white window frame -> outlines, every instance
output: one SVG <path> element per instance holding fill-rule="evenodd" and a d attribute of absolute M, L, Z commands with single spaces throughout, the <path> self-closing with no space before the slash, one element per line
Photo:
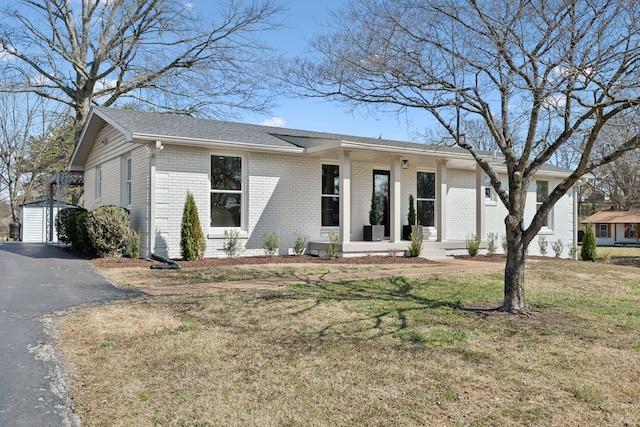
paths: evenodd
<path fill-rule="evenodd" d="M 102 187 L 102 166 L 100 165 L 95 167 L 95 177 L 94 198 L 95 200 L 99 200 L 101 199 Z"/>
<path fill-rule="evenodd" d="M 238 153 L 220 152 L 215 152 L 209 154 L 209 177 L 208 222 L 209 230 L 216 236 L 223 235 L 224 231 L 230 229 L 243 231 L 246 227 L 246 215 L 245 215 L 247 207 L 246 196 L 247 182 L 246 178 L 247 170 L 247 164 L 246 157 Z M 240 190 L 226 190 L 214 189 L 212 188 L 211 163 L 213 157 L 233 157 L 240 158 L 241 175 L 240 184 Z M 224 194 L 240 194 L 240 226 L 215 226 L 211 224 L 211 212 L 212 208 L 211 203 L 211 193 Z"/>
<path fill-rule="evenodd" d="M 604 223 L 600 223 L 598 224 L 597 225 L 598 229 L 597 230 L 597 237 L 600 238 L 608 238 L 610 237 L 609 232 L 609 224 Z M 604 225 L 604 229 L 603 231 L 603 227 Z M 604 234 L 603 236 L 603 232 L 604 230 Z"/>
<path fill-rule="evenodd" d="M 485 174 L 484 182 L 485 190 L 485 204 L 488 205 L 497 205 L 497 194 L 491 184 L 490 178 L 489 176 Z"/>
<path fill-rule="evenodd" d="M 324 189 L 322 185 L 322 172 L 325 167 L 336 167 L 338 171 L 338 179 L 340 176 L 340 168 L 339 164 L 327 162 L 323 162 L 321 166 L 320 180 L 321 192 L 321 201 L 320 224 L 322 229 L 327 229 L 331 230 L 336 229 L 339 227 L 341 219 L 339 208 L 338 211 L 338 225 L 322 225 L 322 201 L 326 198 L 337 198 L 339 205 L 340 195 L 340 188 L 338 182 L 338 193 L 324 193 Z"/>
<path fill-rule="evenodd" d="M 536 188 L 535 191 L 536 213 L 543 202 L 538 202 L 538 182 L 547 182 L 547 195 L 545 198 L 549 196 L 552 186 L 552 181 L 547 179 L 536 179 L 535 184 Z M 545 230 L 553 230 L 553 206 L 546 217 L 546 224 L 543 224 L 542 229 Z"/>
<path fill-rule="evenodd" d="M 636 224 L 634 223 L 625 223 L 625 229 L 624 238 L 629 239 L 637 239 L 637 235 L 636 230 L 637 232 Z"/>
<path fill-rule="evenodd" d="M 121 202 L 123 207 L 128 208 L 131 206 L 132 196 L 131 192 L 132 188 L 132 160 L 130 155 L 126 155 L 128 156 L 123 157 L 122 166 L 122 198 Z"/>
<path fill-rule="evenodd" d="M 433 211 L 434 218 L 433 219 L 433 225 L 419 224 L 430 229 L 436 229 L 438 222 L 438 205 L 437 201 L 438 191 L 438 186 L 439 180 L 436 171 L 430 170 L 416 170 L 416 195 L 415 199 L 416 207 L 415 205 L 418 222 L 419 222 L 419 218 L 418 211 L 419 213 L 418 205 L 420 201 L 432 201 L 434 206 Z M 428 173 L 434 175 L 434 198 L 423 198 L 419 197 L 418 192 L 418 188 L 417 184 L 418 180 L 418 173 Z"/>

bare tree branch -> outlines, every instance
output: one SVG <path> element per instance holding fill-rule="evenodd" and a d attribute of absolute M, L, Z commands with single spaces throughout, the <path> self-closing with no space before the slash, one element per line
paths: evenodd
<path fill-rule="evenodd" d="M 14 5 L 6 7 L 2 15 L 0 35 L 0 52 L 5 58 L 7 77 L 12 79 L 12 85 L 0 87 L 0 91 L 28 91 L 73 106 L 78 127 L 82 125 L 92 104 L 113 105 L 123 97 L 147 101 L 160 109 L 180 111 L 187 103 L 195 115 L 226 115 L 238 109 L 262 111 L 270 105 L 269 86 L 261 70 L 272 61 L 272 51 L 259 40 L 261 33 L 279 27 L 278 15 L 284 10 L 272 0 L 261 0 L 216 2 L 215 20 L 209 22 L 198 16 L 180 0 L 116 0 L 107 2 L 96 0 L 77 2 L 73 0 L 20 0 Z"/>
<path fill-rule="evenodd" d="M 493 186 L 509 213 L 505 220 L 509 249 L 505 280 L 505 310 L 518 311 L 524 308 L 524 252 L 553 206 L 583 175 L 612 162 L 640 146 L 640 131 L 630 134 L 624 141 L 607 150 L 598 150 L 601 133 L 622 116 L 637 116 L 640 99 L 640 7 L 635 1 L 537 0 L 351 0 L 345 8 L 335 13 L 328 32 L 312 41 L 315 56 L 297 59 L 288 69 L 286 78 L 300 96 L 329 97 L 355 106 L 370 105 L 388 109 L 420 109 L 433 116 L 460 147 L 466 149 L 490 178 Z M 572 157 L 570 174 L 549 193 L 529 225 L 524 223 L 526 196 L 529 187 L 542 167 L 559 156 L 566 160 Z M 482 121 L 504 159 L 508 175 L 508 188 L 501 188 L 500 180 L 480 148 L 484 141 L 469 139 L 465 126 L 475 120 Z M 565 150 L 576 147 L 580 155 L 568 155 Z"/>

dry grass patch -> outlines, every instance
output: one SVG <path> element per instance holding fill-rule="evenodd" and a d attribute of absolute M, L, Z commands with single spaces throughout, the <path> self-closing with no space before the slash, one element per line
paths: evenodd
<path fill-rule="evenodd" d="M 224 291 L 204 296 L 167 296 L 84 310 L 61 319 L 57 327 L 60 345 L 74 378 L 76 408 L 86 426 L 209 425 L 242 426 L 460 425 L 513 426 L 634 425 L 640 417 L 640 306 L 634 294 L 634 280 L 603 272 L 586 287 L 583 279 L 575 280 L 576 262 L 555 261 L 550 263 L 532 263 L 528 273 L 529 299 L 534 314 L 530 317 L 463 310 L 462 308 L 499 306 L 503 284 L 500 274 L 458 274 L 445 277 L 397 278 L 339 282 L 306 283 L 275 289 Z M 625 269 L 625 275 L 635 275 L 636 284 L 640 279 L 637 270 Z"/>
<path fill-rule="evenodd" d="M 297 279 L 301 281 L 308 281 L 319 276 L 338 273 L 364 273 L 374 271 L 379 272 L 397 269 L 398 265 L 388 264 L 339 264 L 333 265 L 311 264 L 264 264 L 260 265 L 247 265 L 185 268 L 180 270 L 152 270 L 147 267 L 106 268 L 100 271 L 110 281 L 124 287 L 136 289 L 163 288 L 187 285 L 268 279 Z M 440 265 L 436 263 L 427 264 L 402 265 L 402 269 L 422 268 Z"/>

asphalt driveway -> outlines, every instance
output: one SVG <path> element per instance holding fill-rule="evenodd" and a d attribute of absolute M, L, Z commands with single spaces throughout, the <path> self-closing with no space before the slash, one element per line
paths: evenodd
<path fill-rule="evenodd" d="M 77 426 L 77 420 L 70 410 L 58 360 L 53 350 L 53 340 L 48 331 L 48 319 L 50 314 L 89 304 L 134 297 L 140 294 L 115 288 L 94 270 L 88 262 L 71 256 L 62 249 L 44 244 L 8 242 L 0 244 L 0 426 Z"/>

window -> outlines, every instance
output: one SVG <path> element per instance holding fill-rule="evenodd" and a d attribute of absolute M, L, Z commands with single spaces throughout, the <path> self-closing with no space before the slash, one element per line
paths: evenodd
<path fill-rule="evenodd" d="M 210 203 L 211 207 L 210 216 L 210 227 L 235 227 L 240 228 L 242 225 L 242 195 L 243 191 L 242 174 L 242 157 L 226 156 L 213 155 L 211 158 L 211 186 Z"/>
<path fill-rule="evenodd" d="M 339 166 L 335 165 L 322 165 L 322 179 L 321 216 L 322 226 L 339 226 Z"/>
<path fill-rule="evenodd" d="M 625 229 L 624 227 L 625 233 L 625 238 L 634 239 L 638 238 L 637 237 L 637 233 L 636 224 L 625 224 Z"/>
<path fill-rule="evenodd" d="M 491 181 L 489 176 L 485 176 L 484 182 L 485 190 L 485 198 L 489 200 L 492 200 L 492 195 L 493 189 L 491 185 Z"/>
<path fill-rule="evenodd" d="M 549 181 L 536 180 L 536 210 L 538 210 L 549 195 Z M 549 215 L 543 219 L 543 227 L 550 227 L 549 219 Z"/>
<path fill-rule="evenodd" d="M 610 237 L 609 232 L 609 225 L 607 224 L 598 224 L 597 237 L 602 238 L 606 238 Z"/>
<path fill-rule="evenodd" d="M 417 172 L 417 196 L 416 200 L 417 210 L 417 221 L 419 225 L 428 226 L 435 226 L 435 211 L 436 189 L 435 173 L 429 172 Z"/>
<path fill-rule="evenodd" d="M 95 199 L 98 200 L 101 198 L 102 176 L 102 173 L 101 166 L 97 166 L 95 170 Z"/>
<path fill-rule="evenodd" d="M 122 203 L 125 208 L 131 205 L 131 196 L 132 174 L 132 166 L 131 157 L 126 157 L 123 162 L 123 174 L 122 176 L 123 180 Z"/>

